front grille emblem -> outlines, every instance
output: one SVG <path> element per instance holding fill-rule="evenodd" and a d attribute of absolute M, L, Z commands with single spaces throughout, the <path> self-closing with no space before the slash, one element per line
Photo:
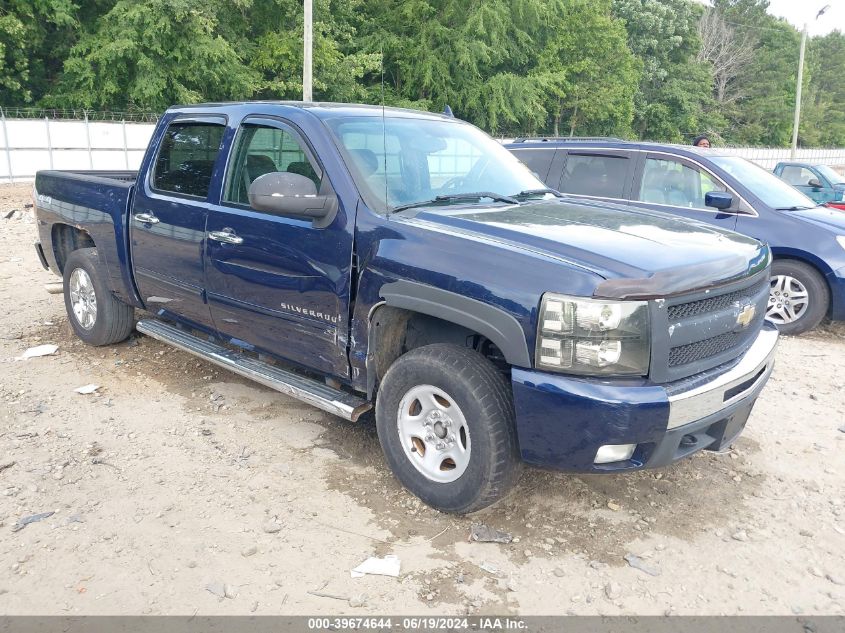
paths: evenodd
<path fill-rule="evenodd" d="M 748 326 L 754 318 L 756 311 L 756 306 L 749 304 L 743 307 L 736 318 L 736 322 L 740 327 L 744 328 Z"/>

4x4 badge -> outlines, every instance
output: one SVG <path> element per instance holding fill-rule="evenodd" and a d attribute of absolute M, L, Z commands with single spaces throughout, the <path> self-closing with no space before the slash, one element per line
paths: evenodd
<path fill-rule="evenodd" d="M 756 311 L 756 306 L 748 304 L 744 306 L 739 313 L 735 322 L 740 326 L 744 328 L 748 326 L 752 321 L 755 315 Z"/>

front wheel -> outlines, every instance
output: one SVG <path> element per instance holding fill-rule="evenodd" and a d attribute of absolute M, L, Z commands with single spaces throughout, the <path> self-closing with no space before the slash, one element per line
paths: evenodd
<path fill-rule="evenodd" d="M 515 432 L 512 398 L 509 386 L 491 362 L 472 350 L 444 344 L 434 344 L 412 350 L 399 358 L 389 369 L 380 385 L 376 406 L 376 420 L 379 439 L 389 466 L 403 485 L 427 504 L 443 512 L 468 513 L 486 507 L 505 495 L 518 478 L 521 466 Z"/>
<path fill-rule="evenodd" d="M 797 335 L 815 328 L 825 316 L 829 308 L 830 296 L 828 287 L 823 277 L 811 266 L 802 262 L 784 259 L 773 261 L 770 294 L 767 309 L 767 318 L 778 326 L 781 333 L 788 335 Z"/>
<path fill-rule="evenodd" d="M 99 261 L 96 248 L 84 248 L 73 251 L 69 256 L 64 268 L 64 297 L 66 309 L 71 325 L 79 338 L 89 345 L 98 346 L 120 342 L 128 337 L 134 326 L 134 309 L 116 299 L 107 286 Z"/>

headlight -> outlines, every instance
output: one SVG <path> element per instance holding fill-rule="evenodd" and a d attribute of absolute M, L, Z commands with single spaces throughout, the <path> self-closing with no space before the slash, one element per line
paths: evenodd
<path fill-rule="evenodd" d="M 650 348 L 648 302 L 629 301 L 617 302 L 572 297 L 546 292 L 541 301 L 535 359 L 535 367 L 566 373 L 586 375 L 647 375 L 649 366 Z"/>

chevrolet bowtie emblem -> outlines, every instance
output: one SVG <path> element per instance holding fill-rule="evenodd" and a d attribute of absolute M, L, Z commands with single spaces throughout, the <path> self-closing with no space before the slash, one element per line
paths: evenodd
<path fill-rule="evenodd" d="M 736 323 L 743 328 L 747 327 L 752 321 L 755 315 L 756 311 L 756 307 L 753 305 L 745 305 L 741 310 L 737 316 Z"/>

